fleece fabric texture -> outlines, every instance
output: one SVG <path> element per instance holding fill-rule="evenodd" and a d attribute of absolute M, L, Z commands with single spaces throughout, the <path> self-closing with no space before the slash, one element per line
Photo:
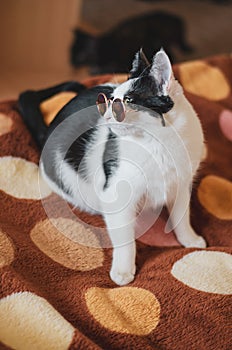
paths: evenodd
<path fill-rule="evenodd" d="M 18 111 L 17 100 L 0 103 L 0 282 L 0 349 L 35 350 L 74 350 L 121 349 L 146 350 L 152 349 L 173 350 L 230 350 L 232 343 L 231 331 L 232 323 L 232 142 L 232 58 L 224 55 L 197 61 L 184 63 L 174 67 L 175 75 L 184 87 L 186 95 L 193 105 L 202 123 L 206 139 L 204 159 L 194 183 L 191 201 L 191 221 L 194 229 L 206 239 L 209 246 L 205 249 L 187 249 L 180 246 L 173 233 L 165 234 L 164 229 L 167 214 L 165 210 L 151 229 L 137 240 L 137 273 L 134 281 L 126 287 L 118 287 L 108 278 L 113 250 L 102 248 L 98 243 L 98 238 L 93 228 L 104 226 L 103 218 L 81 212 L 68 205 L 64 206 L 59 197 L 50 191 L 40 178 L 38 186 L 38 165 L 40 154 Z M 67 93 L 52 98 L 40 105 L 45 119 L 48 124 L 56 112 L 74 95 Z M 90 79 L 84 83 L 89 86 L 108 81 L 124 80 L 125 76 L 104 76 Z M 84 236 L 92 246 L 82 245 Z M 52 209 L 47 217 L 47 202 Z"/>

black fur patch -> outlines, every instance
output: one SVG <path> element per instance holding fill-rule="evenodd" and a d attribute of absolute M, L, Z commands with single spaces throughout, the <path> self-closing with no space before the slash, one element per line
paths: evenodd
<path fill-rule="evenodd" d="M 100 117 L 95 103 L 98 95 L 101 92 L 105 93 L 108 98 L 111 94 L 114 88 L 111 86 L 104 85 L 92 88 L 82 92 L 63 107 L 50 125 L 48 135 L 53 135 L 52 137 L 48 137 L 47 142 L 45 145 L 46 150 L 43 154 L 43 161 L 46 174 L 63 189 L 63 191 L 69 194 L 67 190 L 62 182 L 61 175 L 56 169 L 56 165 L 53 159 L 58 149 L 64 160 L 87 182 L 88 177 L 87 170 L 85 166 L 85 157 L 87 148 L 94 136 L 96 129 L 96 125 Z M 92 109 L 88 109 L 89 106 L 93 106 Z M 63 121 L 62 127 L 58 127 Z"/>
<path fill-rule="evenodd" d="M 78 138 L 74 141 L 68 150 L 64 158 L 71 166 L 82 178 L 86 180 L 87 178 L 87 171 L 84 157 L 86 153 L 86 149 L 91 142 L 91 141 L 94 137 L 94 133 L 96 132 L 96 128 L 92 127 L 94 128 L 89 129 Z"/>
<path fill-rule="evenodd" d="M 162 95 L 158 95 L 159 91 L 159 87 L 156 82 L 154 78 L 146 75 L 136 80 L 132 85 L 130 91 L 128 91 L 127 96 L 132 99 L 134 105 L 141 106 L 152 110 L 160 114 L 166 113 L 174 107 L 174 103 L 170 97 Z"/>
<path fill-rule="evenodd" d="M 111 131 L 109 131 L 108 139 L 105 146 L 105 150 L 103 156 L 103 166 L 106 179 L 104 186 L 104 189 L 106 189 L 108 185 L 110 177 L 111 177 L 117 168 L 119 163 L 119 154 L 117 142 L 117 136 Z"/>
<path fill-rule="evenodd" d="M 129 79 L 138 77 L 141 75 L 142 75 L 147 72 L 149 67 L 150 69 L 150 64 L 148 60 L 142 50 L 141 48 L 140 51 L 137 52 L 135 56 L 135 58 L 132 65 L 132 70 L 131 68 Z"/>

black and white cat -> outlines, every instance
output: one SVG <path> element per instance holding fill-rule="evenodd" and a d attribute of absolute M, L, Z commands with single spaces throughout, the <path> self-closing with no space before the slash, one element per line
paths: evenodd
<path fill-rule="evenodd" d="M 120 85 L 104 84 L 87 90 L 79 83 L 69 83 L 38 92 L 28 91 L 20 95 L 20 108 L 24 119 L 40 147 L 44 147 L 41 164 L 42 175 L 53 190 L 75 206 L 90 213 L 99 213 L 103 215 L 113 247 L 113 258 L 110 276 L 117 285 L 125 285 L 133 280 L 136 269 L 135 222 L 136 216 L 142 205 L 155 208 L 166 205 L 170 213 L 170 221 L 175 231 L 178 240 L 183 246 L 204 248 L 207 244 L 202 237 L 196 234 L 190 224 L 189 204 L 192 181 L 199 166 L 203 151 L 203 134 L 200 122 L 193 108 L 184 95 L 182 88 L 173 76 L 171 65 L 168 56 L 162 49 L 155 54 L 151 66 L 141 51 L 136 54 L 129 79 Z M 38 106 L 41 101 L 62 90 L 75 90 L 80 93 L 60 111 L 49 127 L 45 126 Z M 83 117 L 77 117 L 76 111 L 83 111 Z M 88 110 L 87 106 L 95 106 Z"/>

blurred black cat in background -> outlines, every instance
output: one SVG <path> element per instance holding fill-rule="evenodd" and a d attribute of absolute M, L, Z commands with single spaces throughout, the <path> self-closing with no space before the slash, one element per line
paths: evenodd
<path fill-rule="evenodd" d="M 75 37 L 71 49 L 71 62 L 73 66 L 77 68 L 83 65 L 91 66 L 91 73 L 116 73 L 127 72 L 135 52 L 142 47 L 148 59 L 151 59 L 153 53 L 163 47 L 171 59 L 174 64 L 175 56 L 172 48 L 176 48 L 186 53 L 193 51 L 192 48 L 187 42 L 185 35 L 186 31 L 185 24 L 182 18 L 170 13 L 160 11 L 141 15 L 141 16 L 129 19 L 120 23 L 107 32 L 97 36 L 92 35 L 79 29 L 75 30 Z"/>

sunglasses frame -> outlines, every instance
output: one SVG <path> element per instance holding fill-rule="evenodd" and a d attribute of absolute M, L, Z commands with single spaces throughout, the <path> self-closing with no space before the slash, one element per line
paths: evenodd
<path fill-rule="evenodd" d="M 103 93 L 99 93 L 98 96 L 96 103 L 99 113 L 103 117 L 109 107 L 110 104 L 112 104 L 112 111 L 113 115 L 116 120 L 116 121 L 121 122 L 125 119 L 125 113 L 126 109 L 125 108 L 125 104 L 121 99 L 117 98 L 113 100 L 109 99 L 107 99 L 106 95 Z M 165 120 L 162 113 L 157 113 L 158 115 L 161 120 L 161 123 L 164 128 L 166 125 Z"/>
<path fill-rule="evenodd" d="M 114 99 L 113 101 L 109 99 L 107 99 L 106 95 L 103 93 L 99 93 L 97 99 L 96 104 L 100 115 L 103 116 L 105 116 L 104 115 L 111 104 L 112 104 L 112 111 L 113 115 L 116 120 L 116 121 L 121 122 L 125 119 L 125 106 L 122 100 L 118 98 Z"/>

